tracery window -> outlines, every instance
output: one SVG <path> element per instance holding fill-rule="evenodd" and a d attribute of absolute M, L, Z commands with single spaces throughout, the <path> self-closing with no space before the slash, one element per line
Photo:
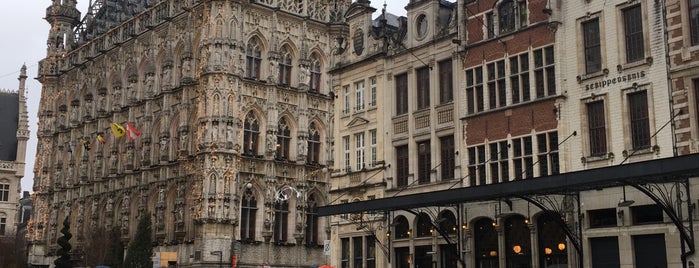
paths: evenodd
<path fill-rule="evenodd" d="M 252 190 L 252 189 L 247 188 L 243 194 L 241 208 L 241 217 L 240 234 L 241 240 L 245 240 L 254 241 L 255 237 L 255 227 L 257 207 L 257 202 Z"/>
<path fill-rule="evenodd" d="M 287 122 L 286 118 L 281 118 L 278 124 L 277 136 L 276 153 L 276 158 L 282 160 L 288 159 L 289 155 L 289 151 L 291 140 L 291 133 L 289 124 Z"/>
<path fill-rule="evenodd" d="M 279 84 L 287 86 L 291 84 L 292 61 L 292 56 L 288 45 L 284 45 L 281 50 L 281 57 L 279 65 Z"/>
<path fill-rule="evenodd" d="M 260 68 L 262 59 L 261 56 L 261 47 L 257 38 L 253 38 L 247 43 L 246 54 L 246 78 L 255 79 L 260 79 Z"/>
<path fill-rule="evenodd" d="M 244 127 L 244 143 L 243 154 L 245 155 L 252 156 L 257 155 L 258 144 L 259 140 L 259 123 L 254 113 L 251 111 L 245 116 Z"/>
<path fill-rule="evenodd" d="M 274 230 L 274 241 L 277 243 L 282 243 L 287 241 L 288 227 L 289 204 L 287 200 L 283 201 L 278 201 L 275 205 Z"/>
<path fill-rule="evenodd" d="M 315 195 L 311 195 L 307 202 L 306 217 L 306 221 L 305 240 L 307 245 L 317 245 L 319 241 L 318 234 L 318 215 L 316 211 L 316 207 L 319 206 Z"/>
<path fill-rule="evenodd" d="M 307 163 L 312 164 L 318 164 L 320 160 L 319 155 L 320 157 L 320 134 L 318 129 L 315 123 L 311 123 L 309 127 L 308 147 L 307 158 Z"/>

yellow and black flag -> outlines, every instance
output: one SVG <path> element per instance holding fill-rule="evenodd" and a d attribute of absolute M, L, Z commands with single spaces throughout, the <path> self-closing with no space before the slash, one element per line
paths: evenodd
<path fill-rule="evenodd" d="M 81 140 L 82 146 L 83 144 L 84 149 L 89 151 L 91 149 L 90 142 L 90 141 L 84 138 L 82 138 Z"/>
<path fill-rule="evenodd" d="M 126 133 L 126 132 L 125 128 L 117 123 L 111 123 L 110 125 L 113 133 L 116 138 L 118 138 L 125 135 Z"/>

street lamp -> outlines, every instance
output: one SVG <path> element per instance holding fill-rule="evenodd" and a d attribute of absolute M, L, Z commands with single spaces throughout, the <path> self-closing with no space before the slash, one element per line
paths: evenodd
<path fill-rule="evenodd" d="M 219 268 L 223 267 L 221 266 L 223 261 L 222 259 L 223 255 L 222 256 L 222 251 L 213 251 L 209 254 L 214 255 L 218 255 L 219 257 Z"/>

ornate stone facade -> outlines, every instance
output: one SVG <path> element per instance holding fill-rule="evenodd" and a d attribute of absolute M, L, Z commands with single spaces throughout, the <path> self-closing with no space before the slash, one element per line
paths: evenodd
<path fill-rule="evenodd" d="M 34 186 L 36 201 L 35 220 L 29 228 L 31 265 L 48 265 L 53 261 L 60 222 L 67 217 L 71 219 L 75 253 L 82 254 L 92 231 L 118 228 L 125 243 L 134 236 L 139 216 L 152 216 L 154 252 L 177 252 L 175 262 L 181 267 L 209 267 L 220 262 L 229 263 L 235 254 L 239 265 L 307 266 L 323 263 L 322 244 L 329 236 L 326 222 L 313 214 L 315 207 L 326 203 L 332 134 L 333 107 L 327 70 L 333 61 L 330 51 L 334 45 L 329 18 L 346 4 L 315 0 L 295 1 L 164 1 L 122 1 L 132 9 L 122 10 L 119 1 L 107 1 L 91 7 L 95 20 L 80 22 L 74 1 L 55 1 L 47 11 L 47 20 L 51 25 L 46 59 L 40 61 L 39 78 L 43 85 Z M 134 140 L 115 137 L 110 128 L 111 122 L 124 125 L 128 122 L 141 132 Z M 270 77 L 288 75 L 284 84 Z M 279 64 L 282 52 L 287 52 L 287 61 Z M 104 145 L 97 140 L 98 135 L 104 138 Z"/>

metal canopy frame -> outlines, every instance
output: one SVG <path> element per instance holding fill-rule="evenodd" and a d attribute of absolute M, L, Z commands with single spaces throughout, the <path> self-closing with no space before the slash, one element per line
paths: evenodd
<path fill-rule="evenodd" d="M 480 201 L 497 200 L 501 198 L 536 195 L 559 194 L 626 185 L 671 182 L 679 178 L 699 177 L 699 153 L 682 156 L 625 164 L 624 165 L 593 169 L 502 183 L 468 187 L 384 198 L 318 207 L 317 211 L 319 216 L 327 216 L 376 210 L 386 210 L 391 211 L 430 206 L 446 206 L 455 204 Z"/>
<path fill-rule="evenodd" d="M 560 174 L 503 183 L 444 190 L 342 204 L 317 207 L 318 216 L 326 216 L 367 211 L 392 211 L 401 210 L 410 211 L 414 208 L 434 206 L 446 206 L 472 202 L 501 200 L 505 198 L 517 198 L 525 200 L 559 219 L 559 224 L 573 244 L 578 255 L 582 260 L 582 234 L 579 192 L 587 190 L 630 185 L 637 189 L 655 202 L 664 211 L 679 230 L 681 241 L 683 267 L 686 267 L 687 256 L 695 253 L 692 212 L 694 208 L 690 194 L 690 178 L 699 176 L 699 153 L 680 156 Z M 567 216 L 577 217 L 576 222 L 565 220 Z M 682 216 L 686 206 L 686 216 Z"/>

